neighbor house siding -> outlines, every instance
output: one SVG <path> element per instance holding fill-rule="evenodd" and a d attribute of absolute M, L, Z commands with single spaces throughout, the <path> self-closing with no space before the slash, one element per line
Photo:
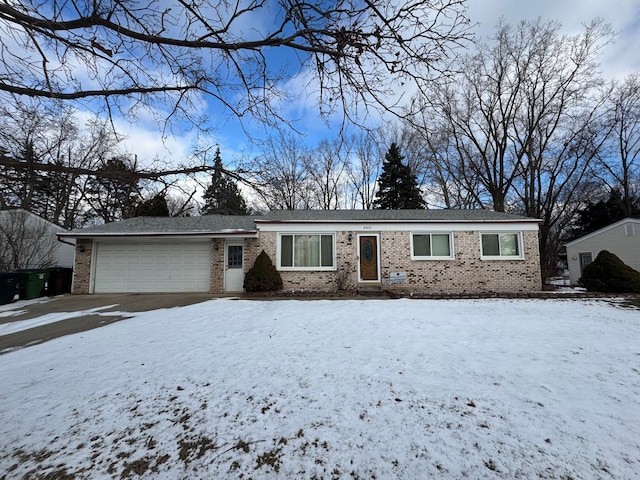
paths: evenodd
<path fill-rule="evenodd" d="M 579 253 L 591 253 L 593 261 L 602 250 L 606 250 L 616 255 L 627 265 L 636 270 L 640 271 L 640 221 L 636 220 L 627 221 L 619 222 L 610 226 L 567 244 L 566 248 L 567 254 L 567 259 L 570 275 L 570 283 L 573 285 L 578 285 L 581 272 L 580 273 Z M 626 225 L 633 225 L 632 230 L 628 233 L 634 233 L 627 236 Z"/>

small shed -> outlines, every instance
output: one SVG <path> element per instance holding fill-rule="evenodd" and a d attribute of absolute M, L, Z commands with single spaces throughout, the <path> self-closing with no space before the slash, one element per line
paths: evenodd
<path fill-rule="evenodd" d="M 640 219 L 626 218 L 615 223 L 586 235 L 566 244 L 567 258 L 571 285 L 578 285 L 584 267 L 592 262 L 602 250 L 606 250 L 616 255 L 626 264 L 636 270 L 640 271 Z"/>

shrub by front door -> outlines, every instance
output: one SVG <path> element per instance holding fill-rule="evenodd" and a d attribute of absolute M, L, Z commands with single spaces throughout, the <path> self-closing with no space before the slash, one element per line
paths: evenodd
<path fill-rule="evenodd" d="M 225 243 L 225 292 L 242 292 L 243 290 L 244 275 L 243 260 L 243 247 L 242 243 Z"/>

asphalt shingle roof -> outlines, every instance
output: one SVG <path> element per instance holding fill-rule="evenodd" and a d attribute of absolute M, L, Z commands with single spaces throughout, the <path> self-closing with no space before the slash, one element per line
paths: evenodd
<path fill-rule="evenodd" d="M 69 236 L 113 235 L 142 234 L 195 234 L 228 233 L 240 231 L 256 232 L 256 226 L 252 216 L 207 215 L 195 217 L 138 217 L 91 227 L 84 228 L 71 231 Z"/>
<path fill-rule="evenodd" d="M 257 233 L 257 224 L 264 223 L 313 222 L 311 223 L 326 222 L 344 223 L 349 222 L 509 222 L 518 221 L 537 222 L 537 219 L 480 209 L 476 210 L 292 210 L 273 211 L 263 215 L 249 216 L 210 215 L 195 217 L 138 217 L 121 221 L 79 229 L 64 233 L 63 236 L 80 237 L 119 235 L 190 235 L 248 233 Z"/>
<path fill-rule="evenodd" d="M 256 221 L 291 221 L 332 222 L 372 221 L 393 222 L 411 221 L 428 222 L 432 221 L 441 222 L 456 222 L 460 221 L 467 222 L 500 221 L 537 221 L 527 217 L 482 209 L 468 210 L 455 210 L 439 209 L 427 210 L 423 209 L 407 210 L 385 210 L 376 209 L 372 210 L 285 210 L 269 212 L 262 216 L 256 217 Z"/>

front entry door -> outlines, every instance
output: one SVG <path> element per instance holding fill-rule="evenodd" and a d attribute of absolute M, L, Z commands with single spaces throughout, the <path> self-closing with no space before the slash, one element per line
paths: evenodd
<path fill-rule="evenodd" d="M 244 275 L 243 260 L 243 247 L 242 243 L 226 243 L 225 248 L 225 292 L 242 292 L 243 290 Z"/>
<path fill-rule="evenodd" d="M 378 252 L 377 242 L 378 238 L 376 235 L 361 235 L 359 238 L 359 253 L 360 259 L 359 263 L 360 273 L 360 281 L 379 281 Z"/>

